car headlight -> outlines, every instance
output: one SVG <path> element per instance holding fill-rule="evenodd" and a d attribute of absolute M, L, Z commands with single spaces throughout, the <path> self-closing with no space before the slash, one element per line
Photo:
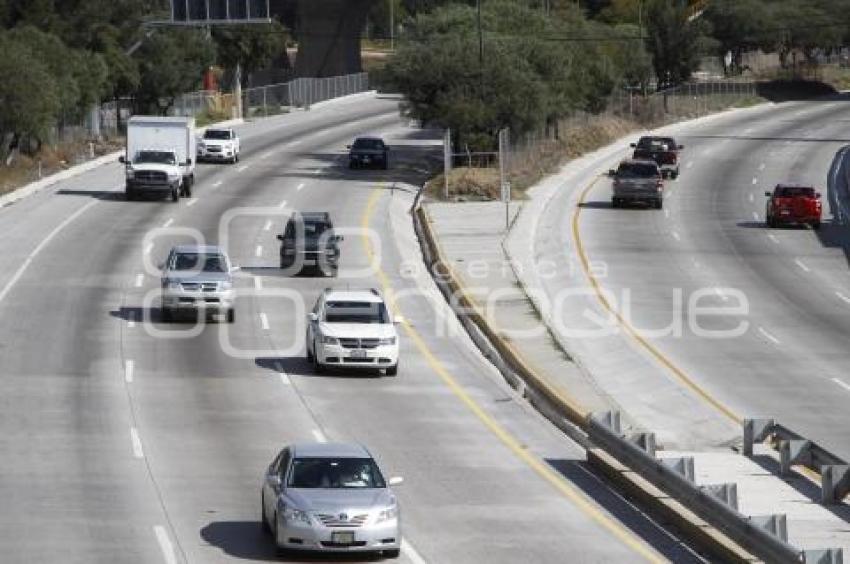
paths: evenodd
<path fill-rule="evenodd" d="M 391 337 L 387 338 L 383 338 L 379 339 L 378 344 L 381 345 L 394 345 L 396 342 L 396 337 Z"/>
<path fill-rule="evenodd" d="M 233 285 L 231 281 L 222 281 L 220 284 L 220 289 L 223 290 L 228 290 L 232 289 Z"/>
<path fill-rule="evenodd" d="M 300 521 L 306 524 L 312 524 L 308 513 L 299 509 L 292 507 L 287 507 L 284 511 L 284 516 L 285 520 L 290 521 Z"/>
<path fill-rule="evenodd" d="M 328 345 L 339 345 L 339 339 L 335 337 L 327 336 L 323 336 L 322 339 L 322 343 Z"/>
<path fill-rule="evenodd" d="M 396 505 L 381 510 L 378 514 L 377 518 L 376 523 L 381 523 L 393 519 L 397 518 L 398 514 L 398 506 Z"/>

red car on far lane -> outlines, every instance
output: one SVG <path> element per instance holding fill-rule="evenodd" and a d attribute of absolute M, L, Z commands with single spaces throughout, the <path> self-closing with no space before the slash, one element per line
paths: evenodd
<path fill-rule="evenodd" d="M 766 220 L 768 227 L 775 227 L 794 224 L 801 225 L 808 225 L 815 229 L 820 228 L 822 212 L 821 194 L 812 187 L 808 186 L 779 184 L 775 188 L 773 192 L 764 192 L 769 199 L 766 208 Z"/>

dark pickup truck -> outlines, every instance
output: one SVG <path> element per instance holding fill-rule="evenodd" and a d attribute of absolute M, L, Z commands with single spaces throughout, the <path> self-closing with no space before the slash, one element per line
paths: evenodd
<path fill-rule="evenodd" d="M 655 162 L 650 160 L 633 160 L 622 161 L 616 170 L 609 171 L 609 175 L 613 178 L 613 186 L 612 207 L 619 208 L 632 203 L 642 203 L 650 205 L 657 209 L 661 209 L 663 205 L 664 191 L 661 171 Z"/>
<path fill-rule="evenodd" d="M 674 179 L 678 177 L 680 171 L 679 162 L 679 156 L 678 152 L 684 148 L 682 145 L 677 144 L 673 138 L 667 137 L 649 136 L 645 136 L 640 138 L 638 142 L 630 145 L 635 149 L 633 155 L 633 159 L 648 160 L 652 160 L 656 162 L 661 170 L 663 176 Z"/>

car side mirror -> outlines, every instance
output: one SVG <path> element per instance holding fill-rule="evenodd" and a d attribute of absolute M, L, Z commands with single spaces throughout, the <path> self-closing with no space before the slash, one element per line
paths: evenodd
<path fill-rule="evenodd" d="M 637 146 L 637 144 L 635 143 L 631 143 L 630 146 L 632 148 L 636 148 Z"/>
<path fill-rule="evenodd" d="M 611 168 L 608 172 L 608 176 L 612 177 L 616 176 L 616 170 L 612 169 Z"/>
<path fill-rule="evenodd" d="M 772 193 L 768 191 L 764 192 L 764 193 L 766 197 L 771 197 L 772 195 Z"/>
<path fill-rule="evenodd" d="M 817 199 L 821 199 L 822 195 L 820 192 L 818 192 L 815 194 L 815 198 Z"/>
<path fill-rule="evenodd" d="M 120 158 L 118 159 L 119 163 L 124 164 L 128 163 L 127 162 L 127 160 L 123 155 L 118 157 Z"/>
<path fill-rule="evenodd" d="M 352 145 L 346 145 L 346 148 L 350 150 L 352 147 Z"/>
<path fill-rule="evenodd" d="M 279 240 L 282 241 L 284 240 L 284 236 L 281 234 L 279 234 L 275 237 Z"/>
<path fill-rule="evenodd" d="M 268 475 L 268 479 L 270 483 L 276 486 L 280 485 L 282 480 L 280 475 L 276 473 L 271 473 Z"/>
<path fill-rule="evenodd" d="M 337 235 L 333 238 L 338 242 L 344 241 L 344 236 L 341 235 Z"/>
<path fill-rule="evenodd" d="M 311 312 L 307 314 L 307 318 L 309 322 L 317 322 L 318 320 L 318 316 L 315 312 Z"/>
<path fill-rule="evenodd" d="M 404 482 L 403 477 L 397 476 L 389 478 L 388 483 L 391 486 L 396 486 L 400 485 Z"/>
<path fill-rule="evenodd" d="M 406 321 L 404 317 L 402 316 L 395 316 L 393 319 L 393 323 L 396 324 L 404 324 Z"/>
<path fill-rule="evenodd" d="M 192 162 L 192 160 L 193 159 L 189 158 L 180 166 L 191 166 Z"/>
<path fill-rule="evenodd" d="M 678 149 L 681 150 L 683 150 L 685 148 L 684 145 L 678 145 Z"/>

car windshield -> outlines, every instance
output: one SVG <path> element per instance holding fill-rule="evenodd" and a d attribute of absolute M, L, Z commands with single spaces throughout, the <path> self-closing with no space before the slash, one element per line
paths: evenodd
<path fill-rule="evenodd" d="M 217 273 L 222 273 L 226 272 L 226 261 L 222 255 L 214 254 L 190 253 L 179 253 L 175 255 L 172 264 L 172 270 L 179 271 L 197 271 Z"/>
<path fill-rule="evenodd" d="M 644 137 L 639 140 L 638 148 L 648 150 L 656 150 L 667 151 L 674 150 L 675 146 L 675 143 L 673 139 L 665 138 L 654 138 Z"/>
<path fill-rule="evenodd" d="M 775 195 L 779 197 L 814 197 L 815 193 L 814 188 L 808 187 L 777 187 Z"/>
<path fill-rule="evenodd" d="M 650 178 L 660 176 L 656 166 L 650 164 L 636 163 L 622 163 L 617 172 L 617 176 L 623 178 Z"/>
<path fill-rule="evenodd" d="M 226 130 L 207 130 L 204 135 L 204 139 L 223 140 L 230 140 L 230 132 Z"/>
<path fill-rule="evenodd" d="M 140 151 L 135 155 L 134 164 L 161 164 L 174 165 L 177 163 L 173 152 L 165 151 Z"/>
<path fill-rule="evenodd" d="M 374 324 L 382 324 L 389 323 L 389 317 L 385 304 L 377 302 L 330 301 L 326 303 L 325 312 L 325 321 L 331 323 L 351 323 Z"/>
<path fill-rule="evenodd" d="M 383 142 L 378 139 L 357 139 L 353 145 L 352 149 L 373 150 L 378 150 L 383 149 Z"/>
<path fill-rule="evenodd" d="M 370 488 L 386 488 L 385 481 L 373 459 L 367 458 L 304 457 L 294 459 L 292 465 L 287 486 L 293 488 L 353 489 Z"/>

